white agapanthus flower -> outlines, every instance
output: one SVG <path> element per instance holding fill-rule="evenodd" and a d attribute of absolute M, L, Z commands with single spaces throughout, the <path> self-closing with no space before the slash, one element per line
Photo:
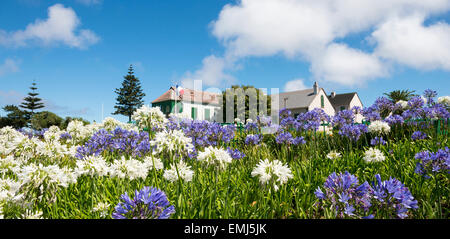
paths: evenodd
<path fill-rule="evenodd" d="M 23 142 L 28 142 L 28 137 L 19 132 L 13 128 L 9 126 L 0 129 L 0 155 L 8 155 L 15 151 L 22 143 Z"/>
<path fill-rule="evenodd" d="M 194 148 L 191 138 L 185 136 L 182 130 L 174 130 L 172 131 L 163 131 L 156 133 L 155 138 L 149 143 L 153 146 L 157 146 L 155 151 L 152 152 L 155 154 L 163 152 L 192 152 Z"/>
<path fill-rule="evenodd" d="M 365 151 L 363 159 L 367 162 L 369 163 L 374 162 L 380 162 L 385 160 L 385 156 L 384 155 L 379 149 L 374 148 L 370 148 L 366 151 Z"/>
<path fill-rule="evenodd" d="M 57 141 L 59 140 L 62 133 L 64 133 L 64 131 L 61 131 L 59 127 L 57 126 L 50 126 L 50 127 L 44 134 L 44 139 L 49 142 L 53 141 Z"/>
<path fill-rule="evenodd" d="M 32 219 L 30 220 L 37 219 L 44 219 L 43 217 L 43 213 L 42 211 L 38 211 L 34 212 L 31 210 L 27 209 L 23 215 L 22 216 L 23 219 Z"/>
<path fill-rule="evenodd" d="M 377 134 L 385 134 L 389 133 L 391 129 L 388 123 L 381 121 L 378 120 L 376 121 L 371 122 L 368 128 L 369 130 L 369 132 Z"/>
<path fill-rule="evenodd" d="M 395 104 L 399 104 L 400 105 L 402 109 L 407 109 L 408 107 L 408 102 L 403 100 L 400 100 Z"/>
<path fill-rule="evenodd" d="M 206 162 L 206 164 L 215 166 L 222 170 L 226 168 L 226 165 L 232 162 L 232 158 L 229 153 L 225 150 L 220 148 L 216 148 L 212 146 L 208 146 L 210 147 L 205 148 L 203 152 L 199 152 L 198 155 L 197 159 L 200 161 Z"/>
<path fill-rule="evenodd" d="M 327 154 L 327 158 L 333 160 L 341 158 L 341 153 L 340 153 L 336 151 L 332 151 Z"/>
<path fill-rule="evenodd" d="M 10 155 L 3 158 L 0 157 L 0 174 L 7 173 L 5 172 L 11 171 L 14 173 L 18 171 L 20 168 L 20 166 L 25 162 L 19 158 L 15 158 L 14 156 Z"/>
<path fill-rule="evenodd" d="M 163 177 L 167 180 L 173 182 L 175 182 L 179 180 L 178 176 L 179 175 L 182 180 L 188 182 L 192 180 L 194 173 L 190 166 L 189 166 L 183 161 L 179 161 L 178 163 L 169 165 L 171 168 L 164 171 Z M 177 175 L 177 168 L 178 169 L 178 173 Z"/>
<path fill-rule="evenodd" d="M 437 101 L 438 103 L 443 105 L 447 107 L 450 107 L 450 96 L 441 96 L 443 97 L 439 97 Z"/>
<path fill-rule="evenodd" d="M 63 187 L 67 187 L 71 184 L 76 183 L 78 175 L 71 169 L 67 167 L 60 168 L 58 165 L 52 165 L 44 166 L 41 164 L 36 165 L 32 163 L 28 165 L 23 166 L 17 174 L 18 178 L 24 184 L 29 184 L 33 186 L 33 188 L 37 188 L 41 186 L 45 182 L 59 186 Z"/>
<path fill-rule="evenodd" d="M 93 212 L 97 212 L 100 213 L 100 217 L 104 218 L 105 217 L 108 215 L 109 211 L 110 204 L 105 202 L 99 202 L 92 210 Z"/>
<path fill-rule="evenodd" d="M 259 177 L 260 183 L 264 185 L 268 184 L 272 184 L 276 192 L 282 184 L 286 184 L 289 179 L 293 178 L 293 175 L 289 167 L 278 160 L 269 161 L 268 159 L 264 159 L 266 160 L 261 160 L 251 174 L 254 177 Z"/>
<path fill-rule="evenodd" d="M 102 125 L 102 127 L 106 130 L 108 131 L 112 131 L 116 129 L 116 128 L 121 126 L 122 124 L 123 123 L 111 117 L 107 117 L 103 120 Z"/>
<path fill-rule="evenodd" d="M 135 159 L 129 159 L 127 160 L 123 155 L 120 160 L 116 160 L 111 164 L 110 169 L 110 174 L 112 177 L 125 178 L 132 180 L 139 178 L 144 179 L 147 177 L 148 173 L 148 164 Z"/>
<path fill-rule="evenodd" d="M 100 124 L 95 123 L 89 124 L 85 126 L 83 122 L 78 120 L 72 120 L 68 125 L 66 131 L 71 135 L 73 144 L 74 143 L 78 143 L 90 137 L 102 127 L 102 125 Z"/>
<path fill-rule="evenodd" d="M 19 193 L 22 184 L 19 182 L 8 178 L 2 179 L 0 177 L 0 203 L 4 201 L 12 201 L 14 202 L 20 200 L 23 196 L 23 195 Z"/>
<path fill-rule="evenodd" d="M 162 170 L 164 168 L 163 161 L 162 163 L 161 159 L 154 157 L 148 156 L 144 158 L 144 162 L 147 166 L 149 170 L 155 169 L 158 170 Z"/>
<path fill-rule="evenodd" d="M 76 163 L 76 167 L 75 172 L 79 175 L 99 176 L 100 177 L 109 175 L 110 169 L 108 162 L 101 156 L 89 156 L 82 160 L 77 160 Z"/>
<path fill-rule="evenodd" d="M 135 111 L 132 116 L 132 120 L 136 121 L 137 125 L 142 129 L 144 128 L 153 129 L 163 129 L 168 120 L 167 120 L 166 116 L 162 112 L 159 107 L 151 107 L 144 105 L 143 106 Z"/>

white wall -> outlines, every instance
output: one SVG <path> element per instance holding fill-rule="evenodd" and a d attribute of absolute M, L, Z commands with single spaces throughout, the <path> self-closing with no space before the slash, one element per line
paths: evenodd
<path fill-rule="evenodd" d="M 209 109 L 210 111 L 210 119 L 213 119 L 216 109 L 220 108 L 220 107 L 212 105 L 206 105 L 194 103 L 187 102 L 183 102 L 183 113 L 188 113 L 186 114 L 191 115 L 191 110 L 193 107 L 197 108 L 197 119 L 200 120 L 205 120 L 205 109 Z"/>
<path fill-rule="evenodd" d="M 362 110 L 363 106 L 362 103 L 357 95 L 355 94 L 353 98 L 350 103 L 350 109 L 356 106 L 360 107 Z M 357 114 L 355 118 L 355 121 L 359 123 L 361 123 L 364 118 L 361 114 Z"/>
<path fill-rule="evenodd" d="M 319 93 L 311 103 L 308 109 L 310 111 L 314 109 L 315 108 L 320 108 L 324 110 L 329 116 L 334 116 L 335 114 L 335 110 L 328 98 L 323 89 L 322 88 L 319 92 Z M 321 96 L 325 97 L 324 98 L 324 108 L 321 108 Z"/>

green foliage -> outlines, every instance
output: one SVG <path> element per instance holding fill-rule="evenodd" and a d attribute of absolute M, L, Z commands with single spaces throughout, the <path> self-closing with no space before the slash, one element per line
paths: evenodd
<path fill-rule="evenodd" d="M 270 115 L 271 111 L 270 112 L 271 106 L 271 99 L 270 95 L 265 95 L 261 89 L 257 89 L 253 86 L 247 85 L 243 85 L 239 86 L 234 84 L 231 88 L 234 92 L 234 100 L 231 99 L 233 96 L 229 95 L 227 97 L 227 91 L 222 91 L 223 100 L 222 104 L 223 108 L 223 122 L 231 123 L 233 122 L 227 122 L 227 117 L 226 113 L 227 109 L 227 104 L 226 106 L 227 99 L 234 102 L 234 111 L 233 120 L 239 117 L 238 114 L 239 111 L 244 112 L 245 120 L 250 119 L 252 115 L 257 116 L 264 110 L 260 108 L 260 97 L 262 102 L 264 97 L 268 98 L 263 104 L 267 105 L 267 111 L 266 115 Z M 256 102 L 257 106 L 256 109 L 250 109 L 249 105 L 251 100 L 255 100 L 250 98 L 249 94 L 246 94 L 246 92 L 251 92 L 252 88 L 256 91 Z M 237 104 L 243 101 L 245 96 L 245 104 Z"/>
<path fill-rule="evenodd" d="M 124 76 L 124 80 L 121 88 L 115 90 L 115 93 L 118 94 L 116 101 L 116 105 L 113 107 L 117 110 L 113 114 L 115 115 L 120 114 L 129 117 L 129 121 L 131 121 L 131 116 L 135 110 L 141 107 L 144 103 L 143 98 L 145 94 L 141 88 L 141 84 L 138 78 L 134 76 L 133 68 L 130 64 L 128 75 Z"/>
<path fill-rule="evenodd" d="M 57 115 L 51 112 L 47 111 L 43 111 L 43 112 L 36 113 L 32 116 L 31 120 L 31 124 L 32 128 L 37 130 L 41 130 L 45 128 L 49 128 L 51 126 L 60 126 L 63 121 L 63 119 Z"/>
<path fill-rule="evenodd" d="M 388 97 L 391 101 L 395 103 L 401 100 L 406 101 L 408 101 L 413 97 L 417 95 L 413 93 L 416 91 L 404 90 L 396 90 L 388 93 L 384 93 L 384 95 Z"/>
<path fill-rule="evenodd" d="M 17 106 L 13 105 L 6 105 L 3 109 L 6 113 L 7 111 L 7 116 L 5 117 L 0 117 L 0 128 L 7 126 L 10 126 L 15 128 L 18 129 L 26 126 L 28 121 L 26 112 L 21 110 Z"/>

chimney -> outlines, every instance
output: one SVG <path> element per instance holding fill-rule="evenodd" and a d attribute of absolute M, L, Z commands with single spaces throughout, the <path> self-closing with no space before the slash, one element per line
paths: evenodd
<path fill-rule="evenodd" d="M 332 93 L 331 91 L 331 98 L 335 98 L 336 94 L 337 93 L 333 91 Z"/>
<path fill-rule="evenodd" d="M 313 86 L 314 94 L 315 95 L 317 95 L 319 91 L 319 87 L 317 82 L 315 82 Z"/>

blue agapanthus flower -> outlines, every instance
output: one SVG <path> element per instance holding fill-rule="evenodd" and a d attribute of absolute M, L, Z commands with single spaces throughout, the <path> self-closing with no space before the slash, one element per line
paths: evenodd
<path fill-rule="evenodd" d="M 409 209 L 418 209 L 417 200 L 415 200 L 408 188 L 405 186 L 398 180 L 394 178 L 390 178 L 389 180 L 382 181 L 380 175 L 375 175 L 376 181 L 372 184 L 373 192 L 373 197 L 375 200 L 374 205 L 376 204 L 377 208 L 388 212 L 392 211 L 400 218 L 404 218 L 408 217 L 408 213 Z"/>
<path fill-rule="evenodd" d="M 414 140 L 419 140 L 426 139 L 428 137 L 426 133 L 420 131 L 416 131 L 412 134 L 411 139 Z"/>
<path fill-rule="evenodd" d="M 157 188 L 149 187 L 145 187 L 139 191 L 135 190 L 135 196 L 132 200 L 127 193 L 121 195 L 121 201 L 115 208 L 115 212 L 111 215 L 115 219 L 167 219 L 175 212 L 175 208 L 169 202 L 165 193 Z"/>
<path fill-rule="evenodd" d="M 436 174 L 441 172 L 446 173 L 450 173 L 450 150 L 447 146 L 445 149 L 440 149 L 435 153 L 428 151 L 429 150 L 420 152 L 415 155 L 415 159 L 419 159 L 421 161 L 417 163 L 415 171 L 418 174 L 420 174 L 429 179 L 431 175 Z"/>
<path fill-rule="evenodd" d="M 382 138 L 384 137 L 377 137 L 379 136 L 376 137 L 372 139 L 371 140 L 370 142 L 372 146 L 381 145 L 385 145 L 387 142 Z"/>
<path fill-rule="evenodd" d="M 245 157 L 246 155 L 242 152 L 241 152 L 237 149 L 233 149 L 228 147 L 227 150 L 227 151 L 233 159 L 241 159 Z"/>

